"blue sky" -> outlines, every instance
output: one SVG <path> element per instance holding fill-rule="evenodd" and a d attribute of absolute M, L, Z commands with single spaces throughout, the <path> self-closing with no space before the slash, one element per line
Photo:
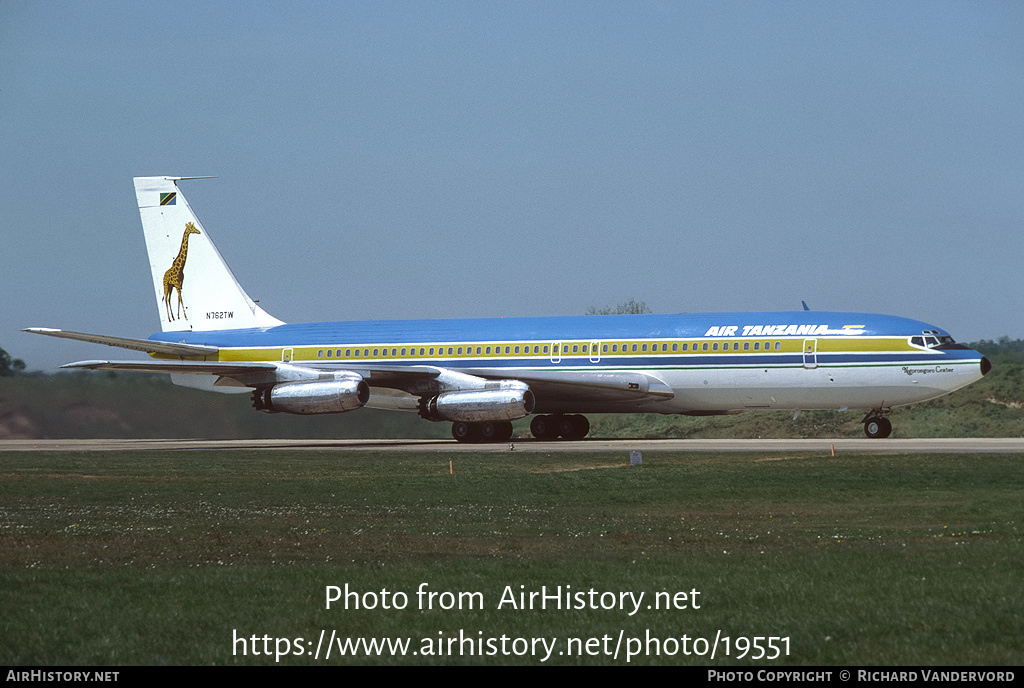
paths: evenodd
<path fill-rule="evenodd" d="M 1018 2 L 618 2 L 43 3 L 6 0 L 0 6 L 0 284 L 6 297 L 0 313 L 0 345 L 35 369 L 51 370 L 62 362 L 133 354 L 19 333 L 22 327 L 41 326 L 144 337 L 160 327 L 131 179 L 141 175 L 218 175 L 180 187 L 241 282 L 268 312 L 285 321 L 576 314 L 636 297 L 658 312 L 788 310 L 806 300 L 815 309 L 892 313 L 935 323 L 962 340 L 1024 335 L 1021 283 L 1024 242 L 1024 5 Z"/>

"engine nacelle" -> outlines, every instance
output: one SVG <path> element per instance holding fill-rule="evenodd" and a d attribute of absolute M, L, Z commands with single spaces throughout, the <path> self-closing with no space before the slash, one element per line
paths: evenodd
<path fill-rule="evenodd" d="M 523 385 L 514 387 L 491 389 L 445 392 L 425 401 L 421 410 L 421 415 L 430 420 L 441 420 L 470 422 L 493 421 L 510 421 L 525 417 L 533 411 L 535 404 L 534 394 Z"/>
<path fill-rule="evenodd" d="M 361 408 L 369 400 L 370 390 L 366 382 L 360 378 L 345 378 L 326 381 L 304 381 L 279 384 L 269 388 L 256 390 L 253 394 L 253 408 L 268 412 L 281 412 L 307 415 L 314 414 L 341 413 Z"/>

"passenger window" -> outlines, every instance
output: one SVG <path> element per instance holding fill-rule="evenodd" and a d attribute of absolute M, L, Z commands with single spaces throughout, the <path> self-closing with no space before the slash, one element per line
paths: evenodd
<path fill-rule="evenodd" d="M 708 351 L 708 343 L 706 342 L 705 341 L 702 345 L 702 350 L 704 351 Z"/>
<path fill-rule="evenodd" d="M 602 353 L 608 353 L 609 351 L 609 347 L 607 344 L 603 344 L 605 345 L 602 345 Z"/>
<path fill-rule="evenodd" d="M 548 353 L 548 349 L 549 349 L 548 345 L 544 345 L 543 348 L 543 353 L 546 354 Z"/>
<path fill-rule="evenodd" d="M 637 352 L 638 348 L 638 346 L 635 342 L 633 345 L 632 343 L 632 352 Z"/>
<path fill-rule="evenodd" d="M 351 353 L 351 351 L 350 349 L 346 349 L 345 352 L 345 357 L 350 357 Z"/>
<path fill-rule="evenodd" d="M 678 343 L 674 342 L 672 345 L 672 350 L 673 352 L 677 352 L 678 350 Z"/>
<path fill-rule="evenodd" d="M 744 342 L 743 349 L 745 351 L 749 351 L 750 347 L 750 343 L 748 342 Z"/>
<path fill-rule="evenodd" d="M 477 355 L 481 354 L 482 348 L 479 346 L 477 346 L 476 349 L 476 353 Z"/>
<path fill-rule="evenodd" d="M 775 350 L 780 350 L 781 346 L 781 342 L 777 341 L 776 343 L 775 341 Z"/>
<path fill-rule="evenodd" d="M 318 353 L 318 357 L 322 358 L 324 353 L 324 351 L 323 350 L 319 350 Z"/>
<path fill-rule="evenodd" d="M 584 353 L 588 353 L 588 345 L 583 345 L 581 350 L 583 354 Z"/>
<path fill-rule="evenodd" d="M 712 346 L 712 350 L 714 351 L 718 351 L 719 347 L 719 346 L 718 342 L 714 342 Z"/>

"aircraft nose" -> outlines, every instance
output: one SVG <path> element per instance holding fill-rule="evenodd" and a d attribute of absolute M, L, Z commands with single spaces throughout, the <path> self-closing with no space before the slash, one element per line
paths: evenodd
<path fill-rule="evenodd" d="M 980 364 L 981 373 L 983 377 L 988 374 L 992 368 L 992 364 L 987 357 L 982 357 Z"/>

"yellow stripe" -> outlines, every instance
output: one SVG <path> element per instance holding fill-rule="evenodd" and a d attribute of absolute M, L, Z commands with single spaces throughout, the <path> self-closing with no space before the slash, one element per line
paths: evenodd
<path fill-rule="evenodd" d="M 219 361 L 255 361 L 280 360 L 285 349 L 293 349 L 293 361 L 344 362 L 401 360 L 436 360 L 465 358 L 492 359 L 512 357 L 546 359 L 553 358 L 550 341 L 514 342 L 467 342 L 383 344 L 335 345 L 328 347 L 295 346 L 289 347 L 224 349 L 219 353 Z M 720 354 L 803 353 L 805 339 L 815 339 L 817 353 L 839 353 L 919 351 L 909 344 L 906 337 L 867 338 L 853 337 L 797 337 L 783 337 L 664 339 L 632 339 L 598 340 L 598 355 L 601 359 L 639 356 L 683 356 Z M 560 341 L 558 358 L 594 357 L 593 340 Z M 330 358 L 326 354 L 328 349 L 334 353 Z"/>

